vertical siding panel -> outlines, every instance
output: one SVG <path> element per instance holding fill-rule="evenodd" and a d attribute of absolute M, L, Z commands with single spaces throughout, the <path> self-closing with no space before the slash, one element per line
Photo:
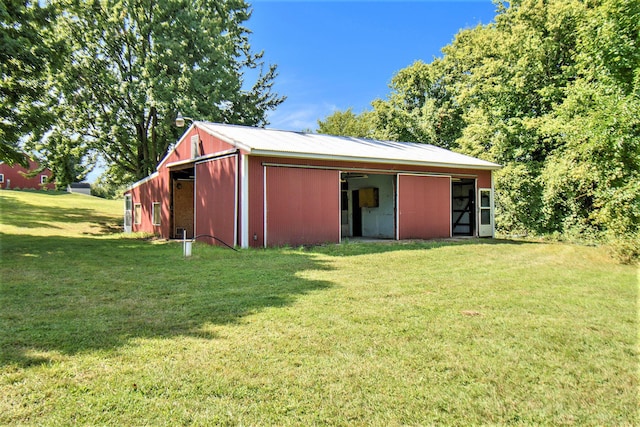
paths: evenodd
<path fill-rule="evenodd" d="M 340 241 L 339 175 L 339 171 L 331 170 L 267 167 L 266 183 L 267 187 L 266 195 L 267 201 L 267 244 L 271 246 L 286 245 L 314 244 Z"/>
<path fill-rule="evenodd" d="M 408 239 L 413 238 L 426 239 L 450 237 L 451 221 L 451 186 L 449 177 L 399 175 L 398 195 L 399 217 L 399 239 Z"/>
<path fill-rule="evenodd" d="M 249 247 L 262 247 L 264 244 L 264 184 L 263 167 L 261 163 L 261 159 L 256 157 L 249 157 L 249 236 Z"/>
<path fill-rule="evenodd" d="M 196 231 L 197 235 L 208 235 L 213 236 L 232 246 L 236 244 L 235 238 L 236 232 L 236 156 L 231 156 L 196 164 L 196 194 L 195 201 Z M 204 242 L 219 244 L 216 240 L 203 239 Z"/>

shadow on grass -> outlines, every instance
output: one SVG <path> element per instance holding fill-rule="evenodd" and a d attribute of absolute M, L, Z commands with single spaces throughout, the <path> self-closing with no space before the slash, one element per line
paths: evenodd
<path fill-rule="evenodd" d="M 524 243 L 518 241 L 474 239 L 455 241 L 426 241 L 330 245 L 299 249 L 246 250 L 238 252 L 198 243 L 194 248 L 194 256 L 185 260 L 182 255 L 182 246 L 178 243 L 161 243 L 129 239 L 104 239 L 57 237 L 17 236 L 0 233 L 0 271 L 2 279 L 0 286 L 0 365 L 15 364 L 26 366 L 48 362 L 45 353 L 51 351 L 70 355 L 86 351 L 115 349 L 137 338 L 168 338 L 176 336 L 190 336 L 216 340 L 215 326 L 239 322 L 243 317 L 270 307 L 282 307 L 293 303 L 299 296 L 332 286 L 329 282 L 305 280 L 299 273 L 306 270 L 321 270 L 331 268 L 314 254 L 349 256 L 397 251 L 432 249 L 455 245 L 477 245 L 480 252 L 484 245 Z"/>
<path fill-rule="evenodd" d="M 409 240 L 401 241 L 391 240 L 369 241 L 346 241 L 339 244 L 330 244 L 319 246 L 315 246 L 304 248 L 307 251 L 334 256 L 354 256 L 370 254 L 375 254 L 400 251 L 405 250 L 424 250 L 433 249 L 450 246 L 465 245 L 476 245 L 480 251 L 484 245 L 494 245 L 507 244 L 511 245 L 532 244 L 537 244 L 537 242 L 524 241 L 504 239 L 478 238 L 455 238 L 451 239 L 431 240 Z"/>
<path fill-rule="evenodd" d="M 119 219 L 114 219 L 114 217 L 101 214 L 92 209 L 79 207 L 69 208 L 58 206 L 45 206 L 38 204 L 30 204 L 16 198 L 5 196 L 0 199 L 0 210 L 2 214 L 1 223 L 23 228 L 60 228 L 54 223 L 76 223 L 80 221 L 96 223 L 101 229 L 97 234 L 110 234 L 121 230 Z M 39 196 L 54 196 L 68 194 L 55 192 L 49 193 L 38 193 Z"/>
<path fill-rule="evenodd" d="M 51 351 L 69 355 L 87 351 L 116 349 L 136 338 L 156 338 L 186 336 L 215 339 L 215 326 L 237 322 L 244 317 L 268 307 L 280 307 L 292 304 L 300 295 L 331 286 L 325 282 L 304 280 L 297 273 L 310 269 L 329 268 L 309 253 L 273 250 L 236 252 L 206 245 L 196 245 L 193 258 L 183 259 L 181 245 L 173 243 L 162 244 L 126 239 L 104 239 L 0 235 L 2 246 L 0 297 L 0 365 L 16 364 L 26 366 L 48 362 L 45 353 Z"/>

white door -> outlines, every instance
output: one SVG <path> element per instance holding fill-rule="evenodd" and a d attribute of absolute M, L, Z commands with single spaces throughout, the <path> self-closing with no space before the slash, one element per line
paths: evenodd
<path fill-rule="evenodd" d="M 131 233 L 132 231 L 132 200 L 131 195 L 127 194 L 129 195 L 125 195 L 124 218 L 124 232 L 127 233 Z"/>
<path fill-rule="evenodd" d="M 479 204 L 478 202 L 479 210 L 478 233 L 479 237 L 494 237 L 494 228 L 493 219 L 494 215 L 493 208 L 493 194 L 491 188 L 483 188 L 479 190 Z"/>

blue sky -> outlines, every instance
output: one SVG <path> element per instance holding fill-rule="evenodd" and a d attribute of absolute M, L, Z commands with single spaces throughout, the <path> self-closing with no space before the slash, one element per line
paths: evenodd
<path fill-rule="evenodd" d="M 253 11 L 252 17 L 245 24 L 252 32 L 250 43 L 254 51 L 264 50 L 266 63 L 277 64 L 279 73 L 274 89 L 278 94 L 287 96 L 287 100 L 269 115 L 270 127 L 289 130 L 317 129 L 317 119 L 323 119 L 336 110 L 344 110 L 350 107 L 357 113 L 369 108 L 375 98 L 386 98 L 390 91 L 388 85 L 394 74 L 418 59 L 428 63 L 441 54 L 441 48 L 450 43 L 459 30 L 491 22 L 495 15 L 495 6 L 491 0 L 413 1 L 361 1 L 249 0 Z"/>

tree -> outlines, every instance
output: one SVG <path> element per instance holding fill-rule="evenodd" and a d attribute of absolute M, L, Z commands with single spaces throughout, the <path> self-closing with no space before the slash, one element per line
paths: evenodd
<path fill-rule="evenodd" d="M 390 86 L 392 91 L 387 100 L 373 100 L 373 118 L 376 128 L 375 134 L 378 138 L 385 139 L 428 143 L 446 148 L 453 148 L 457 146 L 456 141 L 460 134 L 462 117 L 461 112 L 454 99 L 446 80 L 447 74 L 442 72 L 442 63 L 437 60 L 429 64 L 419 61 L 400 71 L 393 78 Z"/>
<path fill-rule="evenodd" d="M 109 173 L 125 182 L 143 178 L 152 172 L 179 135 L 180 130 L 173 125 L 177 112 L 202 120 L 260 126 L 266 124 L 266 113 L 285 100 L 270 91 L 277 73 L 275 65 L 263 70 L 262 53 L 252 53 L 248 40 L 248 30 L 242 25 L 250 16 L 247 3 L 238 0 L 51 0 L 62 12 L 56 23 L 55 36 L 68 43 L 68 59 L 61 68 L 53 72 L 52 107 L 58 120 L 53 129 L 57 136 L 75 148 L 78 153 L 95 151 L 104 157 L 110 166 Z M 243 73 L 250 69 L 258 70 L 258 76 L 253 85 L 246 86 Z"/>
<path fill-rule="evenodd" d="M 51 117 L 40 100 L 44 78 L 53 58 L 52 52 L 58 47 L 46 44 L 45 34 L 51 21 L 52 9 L 39 3 L 22 0 L 6 0 L 0 3 L 0 76 L 0 147 L 0 160 L 10 164 L 18 163 L 28 168 L 28 159 L 19 147 L 20 140 L 27 134 L 40 135 L 48 127 Z"/>
<path fill-rule="evenodd" d="M 627 240 L 626 252 L 640 256 L 640 80 L 640 3 L 636 0 L 602 0 L 586 2 L 577 0 L 515 0 L 508 3 L 497 2 L 498 12 L 494 23 L 460 31 L 451 44 L 443 48 L 443 57 L 428 64 L 418 62 L 400 71 L 393 79 L 389 98 L 373 102 L 374 134 L 396 139 L 430 142 L 499 163 L 504 166 L 495 176 L 497 199 L 496 225 L 504 231 L 603 238 L 613 236 Z"/>
<path fill-rule="evenodd" d="M 337 111 L 323 120 L 318 120 L 318 124 L 317 133 L 342 136 L 348 136 L 364 138 L 372 138 L 375 129 L 371 120 L 371 112 L 364 112 L 358 115 L 354 114 L 351 108 L 344 111 Z"/>

